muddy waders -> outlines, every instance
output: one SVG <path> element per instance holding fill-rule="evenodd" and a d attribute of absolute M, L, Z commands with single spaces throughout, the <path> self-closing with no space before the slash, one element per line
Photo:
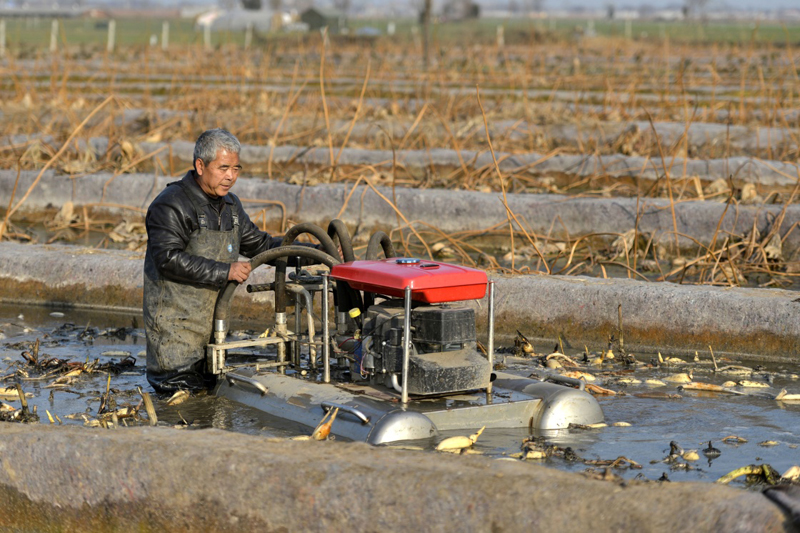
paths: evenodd
<path fill-rule="evenodd" d="M 159 272 L 152 258 L 148 255 L 144 269 L 144 301 L 143 310 L 146 329 L 147 355 L 147 379 L 158 392 L 166 392 L 181 389 L 203 389 L 213 385 L 213 378 L 205 372 L 205 346 L 211 342 L 214 310 L 221 289 L 209 286 L 172 281 Z M 228 263 L 238 261 L 240 239 L 238 215 L 233 214 L 232 231 L 208 230 L 206 216 L 199 204 L 189 194 L 198 216 L 199 229 L 192 233 L 185 251 L 190 254 Z M 222 210 L 231 208 L 223 201 Z"/>

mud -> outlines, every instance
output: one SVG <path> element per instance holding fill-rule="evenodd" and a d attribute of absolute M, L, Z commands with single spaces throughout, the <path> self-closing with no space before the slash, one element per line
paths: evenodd
<path fill-rule="evenodd" d="M 559 337 L 575 346 L 604 344 L 612 334 L 618 338 L 618 307 L 622 309 L 624 342 L 629 350 L 644 351 L 667 350 L 677 353 L 705 352 L 710 345 L 720 353 L 745 354 L 762 361 L 777 360 L 795 361 L 800 348 L 800 323 L 796 320 L 800 305 L 795 292 L 776 289 L 753 289 L 679 285 L 636 281 L 557 276 L 496 277 L 496 328 L 498 335 L 512 336 L 518 328 L 533 337 L 553 341 Z M 68 307 L 96 307 L 109 306 L 139 310 L 141 305 L 143 254 L 110 250 L 94 250 L 68 246 L 50 246 L 3 243 L 0 247 L 0 284 L 3 300 Z M 233 300 L 232 317 L 245 320 L 259 318 L 272 311 L 272 293 L 247 294 L 242 285 Z M 265 283 L 271 281 L 274 270 L 262 266 L 253 273 L 249 283 Z M 485 303 L 477 303 L 479 325 L 485 324 Z"/>
<path fill-rule="evenodd" d="M 473 457 L 444 456 L 417 452 L 388 450 L 355 443 L 272 442 L 266 439 L 214 430 L 188 432 L 161 428 L 135 428 L 113 431 L 90 431 L 70 428 L 34 427 L 0 424 L 0 454 L 3 458 L 0 526 L 52 531 L 67 523 L 82 531 L 132 530 L 205 531 L 221 530 L 306 531 L 374 530 L 419 531 L 462 529 L 473 531 L 528 531 L 532 529 L 618 531 L 791 531 L 792 527 L 785 513 L 763 495 L 721 486 L 668 483 L 606 483 L 531 465 Z"/>

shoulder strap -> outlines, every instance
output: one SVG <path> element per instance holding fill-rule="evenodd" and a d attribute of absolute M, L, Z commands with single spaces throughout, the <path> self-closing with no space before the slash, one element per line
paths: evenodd
<path fill-rule="evenodd" d="M 209 228 L 208 227 L 205 211 L 204 212 L 202 207 L 198 201 L 182 180 L 177 182 L 182 188 L 184 192 L 194 207 L 197 215 L 199 227 L 205 229 Z"/>

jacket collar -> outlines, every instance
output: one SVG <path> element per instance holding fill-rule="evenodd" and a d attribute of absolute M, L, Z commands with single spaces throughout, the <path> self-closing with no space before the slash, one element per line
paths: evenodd
<path fill-rule="evenodd" d="M 210 197 L 201 189 L 196 180 L 196 173 L 194 170 L 190 170 L 181 180 L 186 187 L 186 189 L 197 201 L 198 205 L 208 205 L 216 202 L 216 200 Z M 222 197 L 225 202 L 231 205 L 235 204 L 230 193 Z"/>

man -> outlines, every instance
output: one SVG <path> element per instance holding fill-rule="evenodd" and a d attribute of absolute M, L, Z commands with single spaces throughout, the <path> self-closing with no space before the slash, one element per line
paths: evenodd
<path fill-rule="evenodd" d="M 214 382 L 204 371 L 205 347 L 211 339 L 214 308 L 219 292 L 230 280 L 242 283 L 247 280 L 251 270 L 250 263 L 238 261 L 239 256 L 252 257 L 266 250 L 280 245 L 281 240 L 259 230 L 245 212 L 239 199 L 230 192 L 242 168 L 239 161 L 240 143 L 232 134 L 222 129 L 212 129 L 201 134 L 196 143 L 193 156 L 194 168 L 179 181 L 170 183 L 150 205 L 146 217 L 148 240 L 144 269 L 144 300 L 143 305 L 147 346 L 147 379 L 159 393 L 182 389 L 202 389 Z"/>

